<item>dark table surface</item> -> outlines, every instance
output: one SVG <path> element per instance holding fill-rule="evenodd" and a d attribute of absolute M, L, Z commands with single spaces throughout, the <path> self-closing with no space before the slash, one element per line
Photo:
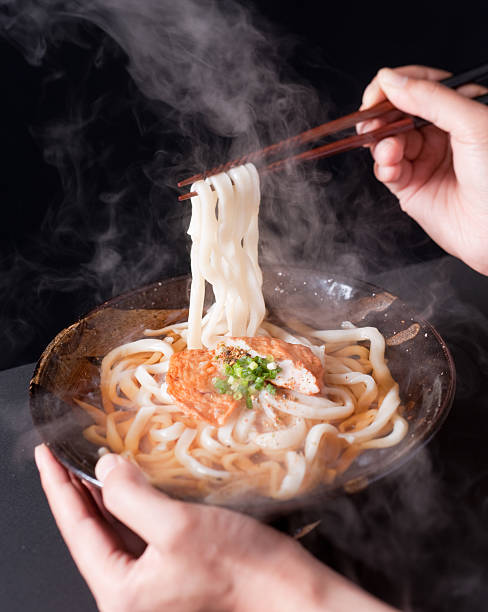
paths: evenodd
<path fill-rule="evenodd" d="M 323 523 L 302 542 L 315 554 L 378 595 L 407 610 L 486 610 L 488 598 L 488 463 L 487 459 L 488 407 L 487 379 L 488 373 L 488 279 L 473 272 L 452 258 L 443 259 L 404 269 L 372 280 L 408 301 L 437 326 L 453 352 L 458 373 L 458 390 L 451 414 L 437 437 L 406 466 L 356 496 L 338 499 L 312 516 L 293 516 L 279 526 L 290 529 L 320 515 Z M 4 460 L 0 463 L 1 513 L 0 583 L 1 609 L 11 611 L 87 611 L 96 609 L 95 603 L 72 561 L 55 525 L 42 492 L 33 459 L 33 448 L 39 440 L 32 426 L 28 405 L 28 385 L 34 363 L 0 372 L 0 442 Z"/>
<path fill-rule="evenodd" d="M 57 529 L 42 491 L 33 458 L 33 448 L 40 440 L 33 428 L 28 405 L 28 386 L 35 364 L 28 364 L 23 366 L 0 372 L 0 444 L 4 457 L 0 469 L 0 486 L 2 493 L 0 500 L 1 527 L 0 576 L 1 609 L 10 612 L 29 612 L 56 611 L 85 612 L 97 609 L 93 599 L 77 570 Z"/>

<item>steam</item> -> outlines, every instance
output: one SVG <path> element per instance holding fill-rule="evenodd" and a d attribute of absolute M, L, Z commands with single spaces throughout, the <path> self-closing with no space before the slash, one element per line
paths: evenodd
<path fill-rule="evenodd" d="M 78 315 L 102 300 L 133 287 L 188 270 L 186 231 L 190 206 L 177 204 L 175 184 L 182 177 L 302 131 L 327 117 L 313 88 L 297 79 L 284 61 L 292 46 L 289 40 L 276 36 L 269 25 L 256 14 L 236 2 L 148 0 L 91 0 L 85 1 L 13 0 L 2 3 L 1 32 L 23 53 L 28 62 L 48 72 L 41 93 L 48 105 L 50 93 L 60 83 L 67 83 L 68 99 L 57 115 L 31 129 L 44 152 L 45 161 L 57 169 L 63 193 L 45 216 L 40 238 L 28 251 L 11 255 L 5 266 L 2 281 L 8 327 L 11 331 L 10 349 L 16 350 L 15 341 L 29 322 L 18 309 L 20 295 L 11 286 L 30 287 L 29 298 L 22 297 L 26 312 L 55 295 L 61 312 L 74 310 L 69 296 L 79 294 Z M 297 170 L 284 182 L 282 178 L 267 182 L 264 189 L 271 203 L 264 208 L 263 251 L 266 260 L 281 261 L 318 253 L 312 231 L 319 220 L 315 205 L 324 186 L 324 173 L 313 185 Z M 106 66 L 122 74 L 125 69 L 131 74 L 125 99 L 115 98 L 123 87 L 113 92 L 96 84 L 96 72 L 107 75 Z M 78 48 L 86 64 L 75 71 L 79 82 L 73 82 L 69 64 L 62 64 L 62 55 L 76 56 Z M 118 133 L 128 125 L 128 116 L 140 134 L 124 136 Z M 61 316 L 59 328 L 70 322 Z M 336 223 L 330 211 L 330 229 Z M 129 150 L 133 142 L 138 150 Z"/>
<path fill-rule="evenodd" d="M 231 0 L 224 5 L 208 0 L 176 3 L 165 0 L 105 0 L 73 1 L 41 0 L 41 2 L 21 2 L 7 3 L 13 15 L 5 24 L 5 32 L 10 39 L 22 48 L 27 60 L 39 65 L 48 54 L 53 44 L 58 44 L 68 35 L 70 40 L 81 43 L 82 24 L 73 32 L 73 24 L 84 21 L 95 24 L 115 41 L 127 56 L 127 69 L 139 89 L 148 98 L 164 104 L 164 112 L 169 112 L 169 119 L 181 137 L 191 137 L 189 150 L 184 152 L 187 169 L 200 170 L 208 166 L 216 140 L 210 137 L 215 135 L 231 139 L 229 146 L 213 152 L 215 159 L 222 162 L 222 154 L 234 155 L 260 147 L 264 139 L 271 143 L 287 134 L 293 134 L 302 130 L 315 118 L 318 102 L 312 88 L 280 78 L 280 74 L 287 45 L 267 31 L 268 26 L 261 21 L 262 30 L 257 28 L 250 10 Z M 204 136 L 201 125 L 208 131 L 207 141 L 195 138 Z M 174 168 L 181 172 L 185 166 L 176 164 Z"/>
<path fill-rule="evenodd" d="M 47 107 L 53 90 L 62 86 L 67 89 L 66 100 L 56 113 L 31 129 L 48 163 L 57 169 L 63 193 L 46 214 L 41 232 L 28 251 L 13 254 L 5 264 L 0 289 L 5 299 L 5 327 L 10 329 L 9 349 L 19 351 L 19 339 L 31 324 L 28 312 L 52 299 L 61 316 L 57 328 L 42 329 L 40 337 L 48 337 L 70 322 L 74 313 L 80 315 L 99 302 L 134 287 L 188 270 L 188 245 L 186 237 L 190 206 L 176 203 L 176 182 L 188 175 L 301 132 L 330 118 L 331 107 L 325 96 L 296 74 L 286 60 L 293 51 L 294 40 L 279 35 L 257 12 L 233 0 L 221 4 L 212 0 L 4 0 L 0 27 L 4 36 L 33 64 L 48 73 L 40 92 Z M 361 154 L 349 156 L 335 173 L 333 164 L 313 164 L 291 167 L 277 175 L 264 177 L 261 222 L 261 260 L 263 264 L 288 262 L 313 267 L 318 265 L 359 278 L 367 277 L 369 271 L 383 268 L 392 256 L 402 258 L 396 244 L 408 222 L 387 199 L 374 201 L 361 179 L 371 172 Z M 395 222 L 395 238 L 387 229 Z M 69 61 L 73 57 L 77 63 L 74 73 Z M 44 323 L 36 319 L 36 330 Z M 114 79 L 118 89 L 110 90 Z"/>
<path fill-rule="evenodd" d="M 48 71 L 40 94 L 48 105 L 51 90 L 63 82 L 67 90 L 65 105 L 32 130 L 48 164 L 57 169 L 62 192 L 46 214 L 39 237 L 28 248 L 11 255 L 0 270 L 1 325 L 6 352 L 22 358 L 22 350 L 37 332 L 39 343 L 72 321 L 73 316 L 118 293 L 188 269 L 187 231 L 189 207 L 177 203 L 176 181 L 189 175 L 300 132 L 331 118 L 337 111 L 286 63 L 295 42 L 281 36 L 257 12 L 233 0 L 0 0 L 2 34 L 34 65 Z M 481 384 L 487 355 L 463 338 L 488 328 L 479 311 L 462 306 L 442 261 L 405 271 L 402 267 L 407 258 L 400 248 L 414 234 L 413 226 L 384 191 L 369 189 L 365 178 L 371 171 L 365 156 L 352 154 L 338 162 L 293 167 L 264 180 L 261 225 L 261 263 L 291 262 L 372 280 L 410 302 L 427 318 L 437 324 L 456 353 L 462 398 L 470 399 Z M 407 609 L 412 603 L 413 566 L 426 564 L 431 537 L 442 536 L 453 518 L 451 505 L 444 511 L 445 492 L 434 475 L 429 457 L 424 453 L 392 482 L 398 497 L 392 500 L 387 487 L 378 497 L 378 486 L 355 498 L 342 498 L 328 506 L 321 531 L 352 556 L 377 567 L 393 582 L 403 584 L 400 601 Z M 384 527 L 371 536 L 368 530 L 381 522 L 382 514 L 405 526 L 391 534 Z M 50 299 L 59 315 L 54 327 L 33 313 L 45 309 Z M 76 83 L 62 54 L 71 55 L 80 52 Z M 460 571 L 459 590 L 465 589 L 474 566 L 468 563 Z M 108 73 L 120 85 L 114 95 L 102 80 Z M 390 564 L 393 558 L 401 558 L 403 545 L 407 550 L 404 567 Z M 418 292 L 426 278 L 438 278 L 427 291 Z M 416 525 L 422 526 L 417 541 L 412 536 Z M 354 576 L 353 563 L 341 570 Z"/>

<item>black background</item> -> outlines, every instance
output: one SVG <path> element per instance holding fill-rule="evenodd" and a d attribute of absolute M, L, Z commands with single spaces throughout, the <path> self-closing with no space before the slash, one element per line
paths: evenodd
<path fill-rule="evenodd" d="M 72 29 L 76 43 L 67 36 L 49 51 L 40 67 L 28 64 L 16 46 L 0 40 L 2 91 L 0 98 L 0 178 L 2 214 L 0 228 L 0 369 L 34 361 L 54 334 L 102 300 L 165 275 L 187 271 L 187 244 L 182 240 L 189 213 L 174 201 L 177 193 L 165 178 L 165 168 L 155 169 L 162 128 L 155 109 L 136 89 L 126 71 L 126 59 L 115 43 L 94 26 Z M 479 311 L 487 307 L 487 280 L 455 264 L 449 274 L 451 283 L 464 293 L 464 301 L 470 303 L 472 321 L 461 321 L 449 309 L 435 321 L 455 356 L 460 385 L 452 414 L 429 449 L 429 457 L 423 455 L 406 470 L 352 498 L 339 499 L 325 511 L 321 529 L 304 541 L 315 554 L 395 605 L 417 610 L 486 610 L 487 507 L 486 432 L 486 328 L 475 320 L 485 321 Z M 257 11 L 269 19 L 281 34 L 295 40 L 289 60 L 298 77 L 312 84 L 324 99 L 331 117 L 352 111 L 359 105 L 362 91 L 380 67 L 419 63 L 459 71 L 487 61 L 486 29 L 488 6 L 483 2 L 455 4 L 436 2 L 411 3 L 289 2 L 254 2 Z M 356 196 L 347 179 L 354 170 L 388 222 L 398 248 L 391 255 L 373 266 L 370 274 L 385 276 L 399 265 L 435 263 L 442 253 L 398 208 L 393 197 L 372 177 L 370 158 L 364 150 L 327 162 L 339 195 L 339 215 L 357 214 L 343 205 Z M 96 249 L 92 234 L 103 232 L 108 215 L 101 203 L 120 188 L 126 190 L 117 210 L 126 228 L 113 255 L 120 259 L 115 276 L 89 275 Z M 54 134 L 45 127 L 96 102 L 97 114 L 82 127 L 83 152 L 75 164 L 71 155 L 60 156 L 54 143 L 69 142 L 80 134 Z M 177 236 L 171 257 L 148 271 L 132 262 L 141 253 L 140 242 L 168 240 Z M 80 206 L 68 209 L 76 218 L 63 218 L 67 198 L 79 197 Z M 151 216 L 150 232 L 137 226 L 137 213 Z M 307 517 L 292 517 L 284 527 L 301 524 Z M 181 154 L 180 142 L 174 141 L 175 156 Z M 61 230 L 77 226 L 78 233 Z"/>

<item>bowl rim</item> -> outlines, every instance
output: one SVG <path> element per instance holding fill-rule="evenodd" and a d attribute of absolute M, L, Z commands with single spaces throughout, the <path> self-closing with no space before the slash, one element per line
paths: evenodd
<path fill-rule="evenodd" d="M 375 293 L 385 293 L 399 300 L 409 308 L 415 316 L 415 322 L 425 326 L 434 337 L 445 358 L 448 372 L 448 384 L 444 392 L 444 398 L 438 409 L 440 413 L 430 426 L 418 435 L 415 442 L 400 455 L 382 460 L 381 470 L 375 470 L 373 465 L 367 466 L 362 474 L 332 489 L 322 491 L 322 495 L 331 497 L 343 493 L 350 494 L 363 489 L 372 483 L 387 476 L 401 467 L 432 440 L 444 423 L 449 413 L 454 400 L 456 385 L 456 372 L 454 360 L 446 343 L 435 327 L 428 321 L 417 315 L 415 310 L 398 296 L 371 282 L 337 273 L 333 270 L 322 272 L 318 269 L 304 266 L 286 266 L 285 271 L 281 265 L 262 265 L 263 271 L 304 272 L 319 275 L 333 282 L 339 282 Z M 36 364 L 29 386 L 29 403 L 32 420 L 43 440 L 63 466 L 79 478 L 101 488 L 102 484 L 99 480 L 73 464 L 55 444 L 46 437 L 44 428 L 38 426 L 33 410 L 34 396 L 34 385 L 38 384 L 37 379 L 58 340 L 83 321 L 95 315 L 101 310 L 107 309 L 113 304 L 163 285 L 180 281 L 191 283 L 191 273 L 168 277 L 127 291 L 112 297 L 96 306 L 58 333 L 45 348 Z M 284 507 L 291 503 L 300 508 L 300 501 L 310 500 L 321 493 L 319 484 L 315 489 L 288 500 L 269 500 L 274 507 Z M 351 489 L 351 484 L 356 482 L 356 486 Z"/>

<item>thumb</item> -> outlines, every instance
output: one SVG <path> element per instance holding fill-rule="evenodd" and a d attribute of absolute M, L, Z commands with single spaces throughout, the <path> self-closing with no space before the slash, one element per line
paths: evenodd
<path fill-rule="evenodd" d="M 378 81 L 387 98 L 399 109 L 409 114 L 418 116 L 430 122 L 460 141 L 468 143 L 477 143 L 484 137 L 488 137 L 488 126 L 486 109 L 483 105 L 464 96 L 436 81 L 421 79 L 410 77 L 388 68 L 384 68 L 378 72 Z"/>
<path fill-rule="evenodd" d="M 154 488 L 149 482 L 141 470 L 135 465 L 116 454 L 106 454 L 98 462 L 95 469 L 97 477 L 103 484 L 102 492 L 104 504 L 109 511 L 113 515 L 148 543 L 164 544 L 170 531 L 174 532 L 184 513 L 181 508 L 188 505 L 173 500 Z"/>

